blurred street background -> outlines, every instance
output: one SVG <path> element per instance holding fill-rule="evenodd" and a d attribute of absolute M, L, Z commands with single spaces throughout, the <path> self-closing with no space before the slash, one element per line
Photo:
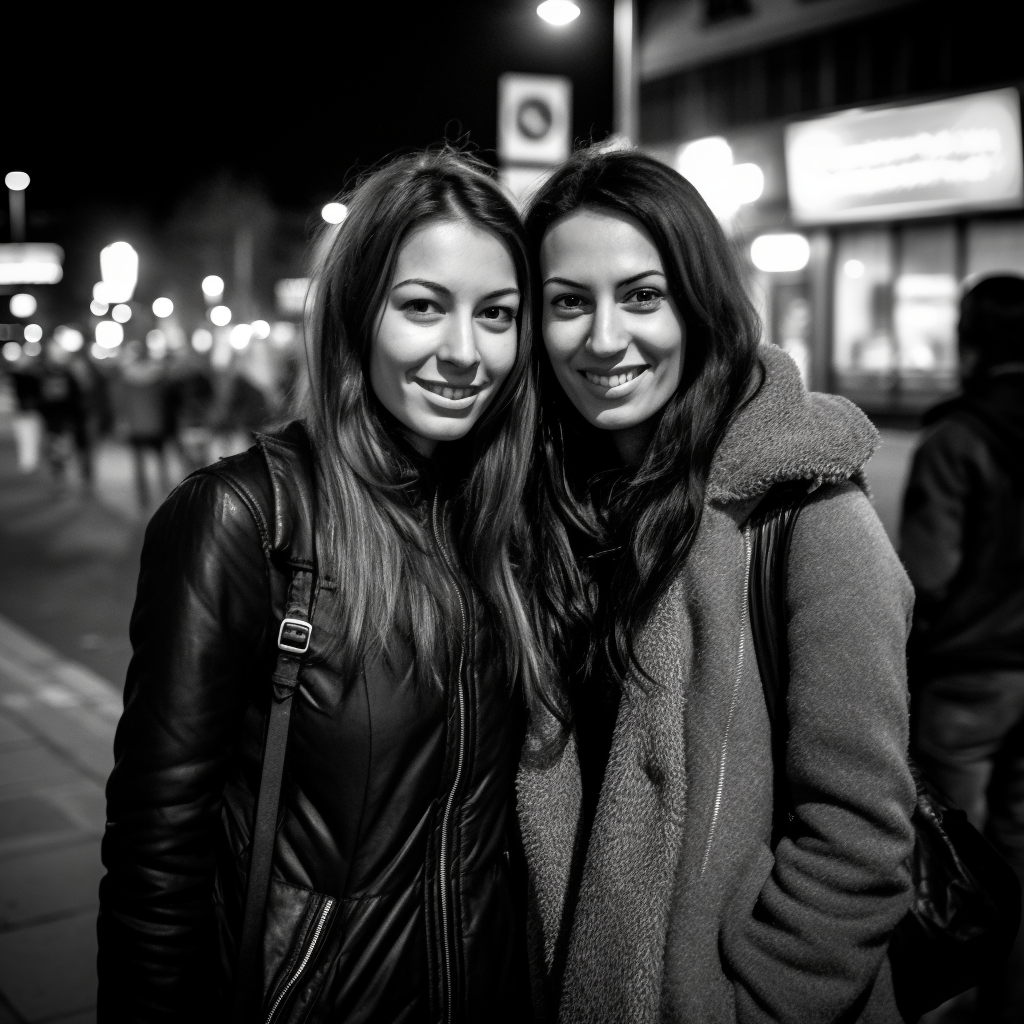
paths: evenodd
<path fill-rule="evenodd" d="M 396 152 L 446 141 L 475 149 L 521 200 L 581 141 L 638 145 L 692 179 L 733 238 L 769 341 L 791 354 L 810 388 L 847 395 L 875 419 L 884 440 L 867 471 L 878 514 L 896 544 L 904 483 L 925 412 L 960 389 L 956 326 L 962 289 L 990 273 L 1024 274 L 1024 190 L 1020 105 L 1024 60 L 1012 4 L 942 0 L 598 0 L 500 1 L 377 9 L 268 8 L 259 13 L 167 11 L 146 25 L 83 8 L 54 12 L 48 22 L 5 12 L 4 125 L 0 137 L 0 574 L 0 1022 L 84 1024 L 95 1019 L 94 930 L 105 780 L 130 646 L 128 627 L 145 525 L 156 506 L 189 471 L 251 444 L 251 432 L 285 421 L 305 385 L 303 311 L 317 248 L 345 219 L 344 190 L 358 173 Z"/>

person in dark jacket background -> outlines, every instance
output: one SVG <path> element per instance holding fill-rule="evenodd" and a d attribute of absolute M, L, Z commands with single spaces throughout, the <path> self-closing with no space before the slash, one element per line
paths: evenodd
<path fill-rule="evenodd" d="M 254 1022 L 520 1022 L 528 990 L 510 809 L 528 698 L 541 679 L 524 601 L 511 570 L 537 407 L 530 374 L 529 277 L 524 236 L 513 204 L 479 163 L 445 150 L 401 158 L 372 174 L 347 197 L 349 219 L 325 241 L 311 321 L 310 386 L 305 421 L 187 479 L 167 500 L 149 525 L 131 627 L 133 650 L 110 780 L 100 899 L 98 1020 L 112 1022 L 225 1020 L 229 1018 L 277 640 L 293 572 L 314 572 L 309 652 L 298 669 L 256 990 L 246 991 Z"/>
<path fill-rule="evenodd" d="M 991 276 L 974 286 L 962 299 L 959 335 L 964 393 L 926 415 L 929 430 L 914 457 L 904 501 L 900 551 L 917 595 L 910 650 L 912 681 L 915 690 L 914 739 L 919 766 L 955 805 L 961 806 L 1024 880 L 1024 278 Z M 1019 935 L 1010 959 L 978 992 L 977 1020 L 987 1022 L 1024 1020 L 1024 936 Z"/>

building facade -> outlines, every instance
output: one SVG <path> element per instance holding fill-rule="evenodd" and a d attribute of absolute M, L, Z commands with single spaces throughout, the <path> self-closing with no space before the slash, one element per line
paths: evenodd
<path fill-rule="evenodd" d="M 1024 273 L 1024 176 L 1021 169 L 1020 88 L 1024 81 L 1024 47 L 1019 47 L 1014 4 L 983 0 L 971 5 L 935 0 L 655 0 L 641 7 L 639 51 L 641 145 L 700 184 L 702 172 L 712 192 L 732 180 L 735 195 L 718 195 L 721 216 L 747 263 L 768 338 L 794 355 L 811 387 L 846 394 L 875 416 L 910 420 L 957 388 L 956 328 L 958 299 L 965 284 L 992 272 Z"/>

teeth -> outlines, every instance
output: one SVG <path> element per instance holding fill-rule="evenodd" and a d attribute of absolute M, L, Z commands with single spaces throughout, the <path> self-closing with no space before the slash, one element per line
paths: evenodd
<path fill-rule="evenodd" d="M 589 371 L 585 371 L 585 375 L 589 381 L 597 385 L 605 387 L 615 387 L 632 380 L 639 376 L 646 368 L 635 368 L 620 374 L 610 375 L 600 375 Z"/>
<path fill-rule="evenodd" d="M 472 387 L 453 387 L 432 382 L 420 381 L 421 386 L 433 393 L 450 400 L 462 400 L 476 393 L 476 389 Z"/>

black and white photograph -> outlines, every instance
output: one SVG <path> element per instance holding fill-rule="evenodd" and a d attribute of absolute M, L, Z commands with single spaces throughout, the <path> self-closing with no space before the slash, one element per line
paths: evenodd
<path fill-rule="evenodd" d="M 430 4 L 108 7 L 10 5 L 0 20 L 0 633 L 0 1024 L 1024 1024 L 1024 49 L 1016 4 L 995 0 L 457 0 Z"/>

